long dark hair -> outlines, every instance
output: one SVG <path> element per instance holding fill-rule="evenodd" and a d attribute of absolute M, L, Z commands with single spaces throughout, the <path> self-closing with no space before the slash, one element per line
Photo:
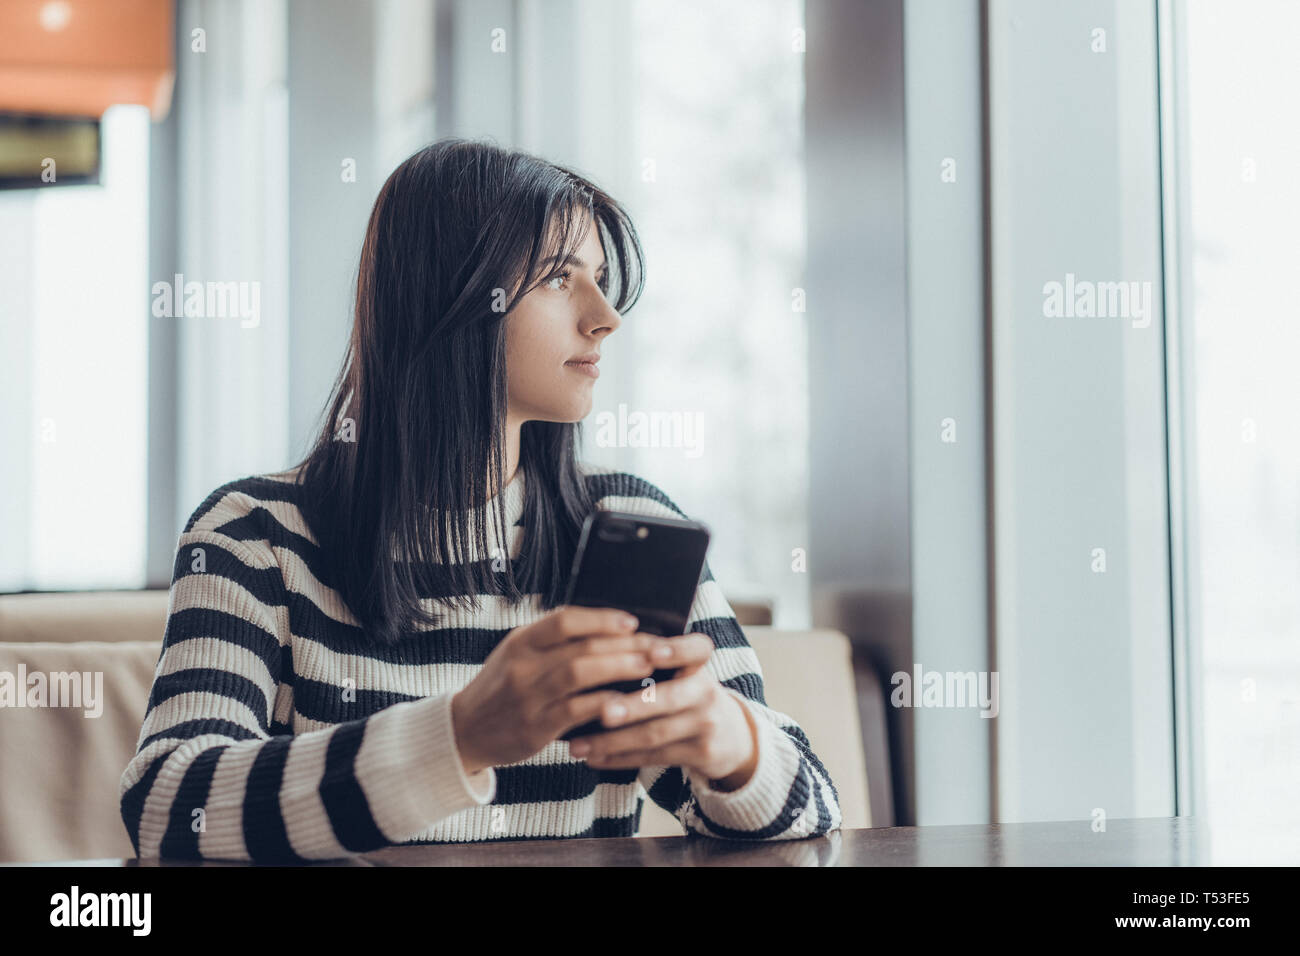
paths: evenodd
<path fill-rule="evenodd" d="M 530 153 L 454 137 L 435 142 L 401 163 L 383 184 L 370 215 L 360 259 L 353 329 L 318 437 L 297 471 L 304 508 L 332 581 L 371 640 L 392 644 L 410 627 L 438 626 L 440 614 L 420 606 L 422 596 L 461 608 L 478 608 L 478 594 L 504 595 L 511 604 L 534 592 L 545 609 L 560 604 L 582 521 L 594 505 L 576 463 L 581 423 L 527 422 L 522 426 L 518 467 L 526 471 L 520 558 L 498 573 L 487 560 L 463 561 L 470 540 L 481 557 L 489 554 L 485 501 L 503 485 L 507 399 L 504 319 L 525 294 L 560 268 L 543 263 L 550 255 L 574 253 L 582 243 L 581 216 L 591 214 L 607 259 L 610 303 L 623 314 L 642 294 L 644 262 L 639 238 L 622 205 L 582 176 Z M 443 595 L 422 594 L 421 568 L 437 561 Z M 506 533 L 503 494 L 495 500 L 498 529 Z"/>

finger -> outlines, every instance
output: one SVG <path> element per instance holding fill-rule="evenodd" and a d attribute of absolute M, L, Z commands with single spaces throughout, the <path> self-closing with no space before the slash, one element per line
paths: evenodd
<path fill-rule="evenodd" d="M 626 652 L 617 654 L 589 655 L 558 660 L 544 671 L 536 682 L 539 690 L 549 698 L 558 698 L 615 681 L 632 680 L 651 676 L 655 670 L 645 653 Z"/>
<path fill-rule="evenodd" d="M 674 713 L 702 705 L 708 698 L 710 690 L 709 674 L 700 677 L 695 675 L 679 676 L 669 680 L 656 682 L 635 692 L 619 695 L 607 704 L 602 715 L 602 723 L 607 727 L 619 727 Z"/>
<path fill-rule="evenodd" d="M 701 737 L 680 741 L 661 748 L 632 751 L 598 758 L 594 761 L 587 758 L 589 765 L 602 769 L 627 769 L 651 766 L 690 766 L 701 762 L 700 758 L 703 748 Z"/>
<path fill-rule="evenodd" d="M 647 656 L 656 646 L 662 643 L 662 637 L 644 632 L 625 635 L 595 635 L 572 639 L 562 644 L 547 648 L 542 652 L 555 660 L 569 660 L 577 657 L 621 653 L 639 653 Z"/>
<path fill-rule="evenodd" d="M 587 746 L 586 757 L 594 756 L 598 758 L 609 755 L 662 748 L 674 742 L 700 736 L 704 729 L 701 723 L 704 713 L 703 709 L 693 708 L 618 729 L 570 740 L 571 749 L 581 743 Z M 584 756 L 575 752 L 574 756 Z"/>
<path fill-rule="evenodd" d="M 607 608 L 591 608 L 568 605 L 563 605 L 551 612 L 546 619 L 548 626 L 530 629 L 530 646 L 539 649 L 560 645 L 574 637 L 596 634 L 624 634 L 633 632 L 638 624 L 635 617 L 617 609 Z"/>
<path fill-rule="evenodd" d="M 694 633 L 661 639 L 652 653 L 652 659 L 659 667 L 678 667 L 703 663 L 710 658 L 715 648 L 713 641 L 707 634 Z"/>
<path fill-rule="evenodd" d="M 552 702 L 542 709 L 539 719 L 553 737 L 557 737 L 576 727 L 593 720 L 599 720 L 604 705 L 610 698 L 619 696 L 615 691 L 603 691 L 565 697 Z"/>

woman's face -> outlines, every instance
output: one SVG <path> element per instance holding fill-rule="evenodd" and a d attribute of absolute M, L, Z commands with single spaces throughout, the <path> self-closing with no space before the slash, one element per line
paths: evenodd
<path fill-rule="evenodd" d="M 587 215 L 585 242 L 567 262 L 551 260 L 541 284 L 527 293 L 506 318 L 507 390 L 509 419 L 518 424 L 531 420 L 574 422 L 587 417 L 593 405 L 594 368 L 574 365 L 577 359 L 598 357 L 604 338 L 620 326 L 621 317 L 605 297 L 606 265 L 597 230 Z"/>

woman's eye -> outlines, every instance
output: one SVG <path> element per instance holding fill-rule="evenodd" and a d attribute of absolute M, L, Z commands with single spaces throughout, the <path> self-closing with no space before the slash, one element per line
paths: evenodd
<path fill-rule="evenodd" d="M 546 280 L 545 284 L 547 288 L 556 291 L 561 291 L 567 286 L 568 282 L 572 277 L 572 272 L 567 271 L 556 274 Z M 607 295 L 609 290 L 609 282 L 607 273 L 602 273 L 596 282 L 598 288 L 603 295 Z"/>

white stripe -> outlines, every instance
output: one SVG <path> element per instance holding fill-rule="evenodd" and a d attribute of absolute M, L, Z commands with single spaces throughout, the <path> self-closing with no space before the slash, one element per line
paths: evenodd
<path fill-rule="evenodd" d="M 243 703 L 219 693 L 207 691 L 190 691 L 169 698 L 150 710 L 143 721 L 141 739 L 172 728 L 186 721 L 196 719 L 223 719 L 239 725 L 260 736 L 265 734 L 258 727 L 256 714 Z"/>
<path fill-rule="evenodd" d="M 154 781 L 144 803 L 139 836 L 139 854 L 142 858 L 159 856 L 161 844 L 170 820 L 170 812 L 181 782 L 193 761 L 202 751 L 214 746 L 230 744 L 230 739 L 220 735 L 210 734 L 193 738 L 176 747 L 166 759 Z M 142 762 L 142 767 L 147 767 L 149 762 Z"/>
<path fill-rule="evenodd" d="M 178 539 L 178 549 L 186 559 L 193 560 L 192 548 L 210 543 L 231 552 L 242 562 L 252 568 L 263 569 L 275 567 L 275 562 L 265 541 L 246 542 L 211 529 L 204 520 L 201 525 L 181 534 Z M 228 520 L 244 516 L 242 512 L 226 518 Z"/>
<path fill-rule="evenodd" d="M 201 668 L 224 671 L 245 677 L 273 696 L 276 685 L 276 680 L 260 656 L 248 649 L 217 637 L 197 636 L 184 639 L 168 647 L 160 659 L 155 677 L 173 674 L 186 669 Z"/>
<path fill-rule="evenodd" d="M 243 812 L 248 776 L 261 750 L 260 742 L 254 747 L 251 741 L 234 744 L 221 755 L 211 781 L 208 801 L 204 808 L 203 829 L 198 835 L 200 856 L 236 859 L 251 859 L 251 854 L 243 835 Z"/>
<path fill-rule="evenodd" d="M 319 791 L 325 768 L 328 745 L 332 735 L 328 733 L 308 738 L 297 735 L 288 750 L 280 793 L 280 807 L 290 844 L 299 856 L 316 859 L 347 856 L 351 853 L 338 842 Z"/>

